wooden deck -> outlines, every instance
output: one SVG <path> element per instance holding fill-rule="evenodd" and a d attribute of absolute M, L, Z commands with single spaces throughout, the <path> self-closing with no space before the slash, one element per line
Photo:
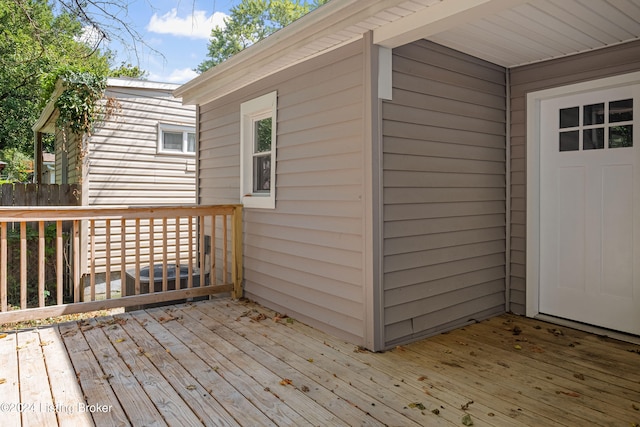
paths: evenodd
<path fill-rule="evenodd" d="M 371 353 L 251 303 L 217 299 L 187 305 L 165 307 L 27 331 L 7 332 L 0 340 L 0 408 L 3 426 L 91 425 L 106 426 L 129 425 L 139 426 L 166 425 L 318 426 L 363 425 L 417 426 L 468 425 L 469 420 L 476 426 L 594 426 L 633 426 L 640 422 L 640 347 L 524 318 L 506 315 L 380 354 Z"/>

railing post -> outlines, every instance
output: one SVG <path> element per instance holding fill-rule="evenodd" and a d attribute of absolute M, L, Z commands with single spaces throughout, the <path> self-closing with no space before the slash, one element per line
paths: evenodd
<path fill-rule="evenodd" d="M 233 285 L 232 298 L 237 299 L 242 297 L 243 293 L 242 285 L 243 277 L 243 232 L 242 228 L 243 222 L 243 214 L 242 205 L 236 205 L 234 209 L 232 225 L 232 277 Z"/>

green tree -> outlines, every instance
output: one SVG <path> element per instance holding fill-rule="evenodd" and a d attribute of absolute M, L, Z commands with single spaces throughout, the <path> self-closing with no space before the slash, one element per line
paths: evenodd
<path fill-rule="evenodd" d="M 0 3 L 0 150 L 7 148 L 14 148 L 29 156 L 33 156 L 33 133 L 31 129 L 53 89 L 57 76 L 66 69 L 72 69 L 106 75 L 109 71 L 109 55 L 101 53 L 81 40 L 83 30 L 80 22 L 72 15 L 68 13 L 55 14 L 48 2 L 43 0 L 9 0 Z"/>
<path fill-rule="evenodd" d="M 33 163 L 32 158 L 29 157 L 16 148 L 5 148 L 4 150 L 0 150 L 0 157 L 7 163 L 6 167 L 2 170 L 3 177 L 9 182 L 27 182 L 30 172 L 32 172 Z"/>
<path fill-rule="evenodd" d="M 251 45 L 265 38 L 279 29 L 284 27 L 321 5 L 330 0 L 303 1 L 299 0 L 242 0 L 239 4 L 231 8 L 229 17 L 224 20 L 225 24 L 223 28 L 217 27 L 213 29 L 208 47 L 207 58 L 197 67 L 196 71 L 203 72 L 227 59 Z"/>
<path fill-rule="evenodd" d="M 137 66 L 130 64 L 126 64 L 123 62 L 120 66 L 116 68 L 112 68 L 109 72 L 108 77 L 125 77 L 137 79 L 145 79 L 148 73 Z"/>

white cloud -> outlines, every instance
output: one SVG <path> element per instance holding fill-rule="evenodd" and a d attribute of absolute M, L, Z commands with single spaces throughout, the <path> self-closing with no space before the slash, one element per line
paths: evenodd
<path fill-rule="evenodd" d="M 209 39 L 212 29 L 217 26 L 224 27 L 224 18 L 229 16 L 221 12 L 214 12 L 211 16 L 207 16 L 207 12 L 203 10 L 196 10 L 190 15 L 183 17 L 179 17 L 175 7 L 161 17 L 154 13 L 147 26 L 147 31 L 162 34 L 167 34 L 195 38 Z"/>
<path fill-rule="evenodd" d="M 77 41 L 85 44 L 91 48 L 95 48 L 103 40 L 103 36 L 99 29 L 93 26 L 84 26 L 82 29 L 82 33 L 78 36 L 74 38 Z"/>
<path fill-rule="evenodd" d="M 184 68 L 182 69 L 175 69 L 168 75 L 162 75 L 151 73 L 148 78 L 151 81 L 155 81 L 167 83 L 178 83 L 182 84 L 187 82 L 198 76 L 198 73 L 189 68 Z"/>

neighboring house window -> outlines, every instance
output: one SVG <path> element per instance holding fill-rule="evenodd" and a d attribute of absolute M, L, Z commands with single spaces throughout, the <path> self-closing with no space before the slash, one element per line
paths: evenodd
<path fill-rule="evenodd" d="M 275 183 L 276 151 L 276 136 L 277 92 L 273 92 L 241 104 L 241 200 L 245 207 L 254 208 L 275 208 L 276 187 Z"/>
<path fill-rule="evenodd" d="M 159 123 L 158 128 L 158 152 L 172 154 L 178 153 L 185 154 L 194 154 L 196 144 L 195 139 L 195 128 L 187 126 L 175 125 Z"/>

